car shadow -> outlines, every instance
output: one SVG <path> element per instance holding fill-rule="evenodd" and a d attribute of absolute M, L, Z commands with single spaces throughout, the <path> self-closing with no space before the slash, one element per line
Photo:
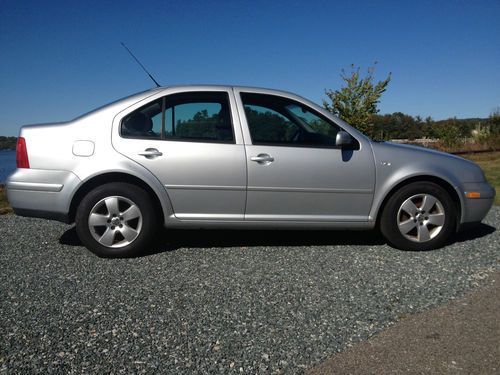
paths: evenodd
<path fill-rule="evenodd" d="M 220 230 L 216 229 L 210 230 L 197 229 L 189 230 L 169 230 L 163 229 L 158 232 L 149 250 L 142 255 L 148 255 L 185 248 L 243 247 L 266 246 L 317 246 L 340 245 L 383 245 L 385 241 L 381 234 L 376 230 L 364 231 L 301 230 Z M 83 246 L 76 232 L 76 228 L 72 227 L 62 234 L 59 240 L 59 244 L 70 246 Z"/>
<path fill-rule="evenodd" d="M 379 232 L 374 230 L 368 231 L 345 231 L 311 230 L 163 230 L 162 235 L 158 236 L 150 251 L 144 255 L 151 255 L 159 252 L 187 248 L 216 248 L 269 246 L 282 247 L 323 246 L 340 245 L 383 245 L 386 241 Z"/>
<path fill-rule="evenodd" d="M 452 240 L 454 242 L 465 242 L 477 239 L 488 235 L 493 233 L 497 230 L 495 227 L 482 223 L 469 229 L 464 230 L 453 237 Z"/>
<path fill-rule="evenodd" d="M 288 247 L 305 246 L 374 245 L 382 245 L 387 243 L 378 230 L 365 231 L 303 230 L 192 230 L 168 230 L 162 229 L 158 234 L 149 249 L 139 256 L 147 256 L 175 250 L 182 248 L 210 248 L 272 246 L 284 246 Z M 488 235 L 496 231 L 496 228 L 486 224 L 481 224 L 476 227 L 453 236 L 451 243 L 471 241 Z M 75 227 L 73 227 L 62 234 L 59 240 L 60 244 L 71 246 L 83 246 L 77 235 Z"/>

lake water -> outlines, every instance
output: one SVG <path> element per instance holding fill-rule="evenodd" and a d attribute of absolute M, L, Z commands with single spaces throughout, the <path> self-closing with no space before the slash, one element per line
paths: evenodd
<path fill-rule="evenodd" d="M 12 173 L 16 168 L 16 152 L 12 150 L 4 151 L 6 150 L 0 150 L 0 184 L 4 184 L 6 180 L 8 175 Z"/>

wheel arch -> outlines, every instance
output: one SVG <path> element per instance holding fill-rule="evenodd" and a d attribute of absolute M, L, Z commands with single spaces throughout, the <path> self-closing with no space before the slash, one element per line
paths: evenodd
<path fill-rule="evenodd" d="M 386 193 L 376 211 L 376 228 L 380 227 L 380 222 L 382 214 L 388 202 L 393 195 L 397 191 L 403 187 L 415 182 L 432 182 L 438 185 L 444 189 L 450 196 L 455 206 L 456 212 L 457 217 L 456 218 L 457 226 L 457 230 L 460 224 L 462 215 L 462 201 L 457 191 L 450 182 L 442 178 L 436 176 L 430 175 L 416 175 L 400 181 L 391 188 L 388 193 Z"/>
<path fill-rule="evenodd" d="M 118 182 L 124 182 L 136 185 L 144 189 L 148 193 L 152 200 L 156 215 L 161 220 L 163 225 L 166 215 L 166 209 L 155 190 L 147 183 L 139 177 L 123 172 L 108 172 L 91 177 L 78 187 L 71 200 L 68 217 L 68 221 L 71 223 L 75 221 L 76 212 L 79 205 L 82 200 L 90 191 L 99 186 L 107 183 Z"/>

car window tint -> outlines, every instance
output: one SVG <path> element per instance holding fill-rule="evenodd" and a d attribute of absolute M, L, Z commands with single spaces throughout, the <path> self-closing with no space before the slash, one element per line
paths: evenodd
<path fill-rule="evenodd" d="M 215 102 L 188 102 L 177 104 L 166 109 L 166 131 L 165 135 L 166 139 L 204 140 L 223 141 L 233 141 L 232 126 L 228 120 L 227 111 L 223 103 Z"/>
<path fill-rule="evenodd" d="M 170 95 L 142 107 L 124 118 L 122 122 L 121 131 L 122 136 L 138 138 L 155 138 L 169 140 L 215 142 L 234 142 L 234 137 L 230 111 L 228 94 L 224 92 L 189 92 Z M 163 122 L 165 127 L 162 132 Z"/>
<path fill-rule="evenodd" d="M 122 121 L 121 132 L 122 136 L 137 138 L 145 138 L 160 139 L 161 135 L 162 117 L 162 107 L 161 100 L 157 100 L 126 116 Z"/>
<path fill-rule="evenodd" d="M 286 106 L 287 111 L 288 111 L 294 115 L 308 126 L 309 130 L 316 133 L 325 135 L 331 139 L 335 139 L 338 131 L 340 130 L 338 126 L 334 125 L 307 109 L 306 107 L 295 104 L 290 104 Z"/>
<path fill-rule="evenodd" d="M 335 141 L 336 135 L 340 128 L 336 125 L 321 116 L 310 108 L 292 100 L 281 97 L 271 95 L 248 93 L 240 93 L 245 110 L 248 125 L 253 144 L 272 144 L 305 147 L 303 146 L 322 147 L 335 147 Z"/>
<path fill-rule="evenodd" d="M 245 105 L 244 108 L 253 142 L 262 143 L 291 143 L 295 134 L 298 130 L 298 126 L 293 123 L 290 119 L 272 109 L 257 105 Z"/>

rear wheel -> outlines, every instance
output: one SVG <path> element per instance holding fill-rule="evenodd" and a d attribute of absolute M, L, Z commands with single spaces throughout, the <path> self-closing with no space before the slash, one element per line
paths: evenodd
<path fill-rule="evenodd" d="M 121 183 L 110 183 L 97 187 L 85 196 L 79 206 L 76 215 L 76 228 L 79 238 L 85 246 L 96 254 L 103 257 L 126 257 L 136 255 L 147 246 L 152 238 L 157 227 L 157 220 L 151 200 L 147 192 L 134 184 Z"/>
<path fill-rule="evenodd" d="M 441 186 L 431 182 L 417 182 L 405 186 L 400 189 L 391 197 L 382 213 L 380 224 L 381 231 L 391 245 L 397 248 L 405 250 L 427 250 L 442 247 L 454 232 L 456 227 L 456 209 L 450 196 Z"/>

